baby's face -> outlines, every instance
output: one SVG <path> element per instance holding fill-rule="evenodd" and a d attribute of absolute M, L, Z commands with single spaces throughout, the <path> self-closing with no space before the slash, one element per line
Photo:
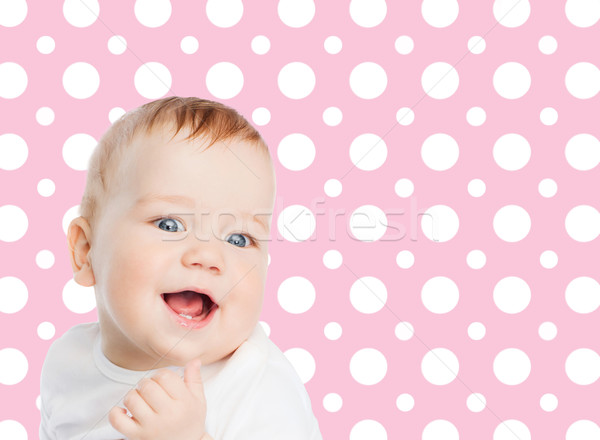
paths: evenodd
<path fill-rule="evenodd" d="M 169 141 L 170 135 L 158 132 L 133 141 L 133 151 L 143 150 L 143 154 L 133 153 L 127 157 L 125 178 L 119 184 L 119 192 L 112 198 L 98 222 L 90 252 L 103 340 L 103 351 L 112 362 L 122 367 L 137 370 L 184 364 L 189 360 L 199 356 L 205 365 L 227 357 L 248 337 L 259 320 L 266 278 L 269 229 L 275 194 L 274 172 L 267 154 L 246 143 L 232 140 L 216 144 L 204 152 L 201 141 L 185 142 L 186 132 Z M 187 290 L 201 292 L 172 294 Z"/>

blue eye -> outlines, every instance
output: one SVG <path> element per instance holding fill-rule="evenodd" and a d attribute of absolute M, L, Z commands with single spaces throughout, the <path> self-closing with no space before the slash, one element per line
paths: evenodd
<path fill-rule="evenodd" d="M 153 222 L 161 229 L 168 232 L 176 232 L 185 231 L 185 228 L 182 223 L 178 220 L 168 217 L 164 217 Z M 181 230 L 179 230 L 178 225 L 181 225 Z"/>
<path fill-rule="evenodd" d="M 245 235 L 237 233 L 236 233 L 229 235 L 226 240 L 228 242 L 238 247 L 247 247 L 252 245 L 253 243 L 251 238 Z"/>

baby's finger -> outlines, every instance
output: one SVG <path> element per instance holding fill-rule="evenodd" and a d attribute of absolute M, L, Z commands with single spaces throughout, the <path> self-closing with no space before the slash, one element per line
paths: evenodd
<path fill-rule="evenodd" d="M 152 380 L 159 384 L 166 393 L 170 397 L 175 400 L 179 400 L 184 398 L 188 392 L 184 383 L 180 376 L 176 373 L 168 369 L 160 369 L 152 378 Z"/>
<path fill-rule="evenodd" d="M 137 386 L 138 392 L 149 407 L 156 413 L 164 412 L 169 405 L 171 398 L 163 388 L 156 382 L 145 377 Z"/>
<path fill-rule="evenodd" d="M 115 406 L 110 411 L 108 415 L 108 419 L 111 425 L 118 431 L 126 437 L 133 437 L 138 428 L 138 424 L 131 418 L 127 415 L 127 411 L 123 408 Z"/>
<path fill-rule="evenodd" d="M 132 389 L 132 390 L 128 392 L 123 401 L 124 406 L 127 408 L 132 415 L 134 420 L 135 421 L 142 425 L 152 416 L 155 414 L 151 407 L 148 405 L 136 389 Z"/>
<path fill-rule="evenodd" d="M 201 372 L 201 363 L 200 359 L 194 359 L 186 364 L 184 374 L 184 381 L 190 391 L 197 397 L 204 399 L 204 386 L 202 381 Z"/>

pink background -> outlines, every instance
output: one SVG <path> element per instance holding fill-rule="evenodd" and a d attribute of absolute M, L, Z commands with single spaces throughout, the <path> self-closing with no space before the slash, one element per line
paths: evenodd
<path fill-rule="evenodd" d="M 597 140 L 568 144 L 579 133 L 599 137 L 599 72 L 571 67 L 583 61 L 600 67 L 598 1 L 506 0 L 517 6 L 502 18 L 494 14 L 494 0 L 459 0 L 456 20 L 454 1 L 390 1 L 382 14 L 383 1 L 318 1 L 312 15 L 312 1 L 280 2 L 244 1 L 242 18 L 229 28 L 207 14 L 206 1 L 171 2 L 171 15 L 159 13 L 169 1 L 154 1 L 157 27 L 143 25 L 146 2 L 125 1 L 100 3 L 99 17 L 80 28 L 89 16 L 70 1 L 62 2 L 29 1 L 23 17 L 23 0 L 12 2 L 12 11 L 0 0 L 0 135 L 15 133 L 27 143 L 25 162 L 10 138 L 0 138 L 0 331 L 0 438 L 37 438 L 40 370 L 49 344 L 73 325 L 97 319 L 86 292 L 74 288 L 63 227 L 75 214 L 85 184 L 85 170 L 72 167 L 89 156 L 89 148 L 69 149 L 64 144 L 71 135 L 85 133 L 97 140 L 110 124 L 108 113 L 116 107 L 129 110 L 162 95 L 198 96 L 223 101 L 251 119 L 256 108 L 268 108 L 271 121 L 257 126 L 271 148 L 279 180 L 270 251 L 271 261 L 262 321 L 268 325 L 272 340 L 288 354 L 305 382 L 325 439 L 555 439 L 600 440 L 598 268 L 600 213 Z M 405 234 L 389 229 L 381 239 L 358 241 L 350 232 L 351 213 L 362 205 L 374 205 L 387 213 L 405 211 L 386 220 Z M 316 213 L 316 229 L 309 240 L 291 243 L 277 228 L 278 215 L 290 205 L 302 205 Z M 446 205 L 458 216 L 460 226 L 440 242 L 431 241 L 413 219 L 434 205 Z M 234 63 L 243 74 L 243 87 L 231 97 L 216 96 L 206 73 L 218 62 Z M 438 61 L 455 67 L 460 82 L 440 84 L 449 96 L 438 100 L 421 81 L 427 67 Z M 371 132 L 383 139 L 388 154 L 359 150 L 382 160 L 369 171 L 349 153 L 355 137 Z M 171 72 L 170 90 L 161 94 L 161 84 L 135 85 L 136 71 L 146 62 L 159 62 Z M 500 66 L 513 61 L 527 69 L 532 83 L 518 97 L 506 98 L 508 88 L 522 84 L 524 76 L 501 75 Z M 314 71 L 314 89 L 302 76 L 290 78 L 300 86 L 290 92 L 281 69 L 289 63 L 302 62 Z M 89 63 L 99 74 L 98 88 L 84 76 L 62 82 L 66 70 L 75 62 Z M 424 140 L 440 132 L 455 139 L 460 154 L 454 164 L 449 144 L 439 144 L 428 157 Z M 529 160 L 526 149 L 493 148 L 500 136 L 511 133 L 522 135 L 530 146 Z M 295 132 L 308 136 L 314 145 L 314 161 L 306 143 L 277 152 L 282 138 Z M 354 68 L 365 62 L 377 63 L 385 73 L 386 81 L 368 71 L 360 78 L 350 79 Z M 506 277 L 519 277 L 530 288 L 530 300 L 525 290 L 496 288 Z M 499 218 L 499 209 L 516 204 L 531 218 L 528 230 L 521 215 Z M 483 107 L 487 119 L 477 127 L 465 117 L 471 107 Z M 114 34 L 125 38 L 128 48 L 121 54 L 112 53 L 107 43 Z M 264 55 L 253 52 L 252 41 L 259 34 L 268 38 L 271 47 Z M 411 179 L 415 192 L 403 198 L 394 190 L 399 179 Z M 331 127 L 322 114 L 331 106 L 341 109 L 342 121 Z M 299 284 L 280 285 L 290 277 L 303 277 L 314 286 L 314 298 Z M 199 50 L 188 55 L 179 45 L 187 35 L 198 39 Z M 468 41 L 473 36 L 485 37 L 485 51 L 469 53 Z M 480 412 L 466 401 L 472 393 L 481 393 L 488 406 Z M 414 50 L 400 54 L 395 44 L 399 36 L 410 36 Z M 323 43 L 332 35 L 343 42 L 340 53 L 330 53 Z M 328 250 L 339 250 L 344 261 L 337 269 L 324 257 Z M 50 53 L 40 53 L 38 39 L 50 35 L 56 46 Z M 400 251 L 411 251 L 415 264 L 404 268 L 396 262 Z M 429 290 L 423 286 L 438 276 L 454 281 L 456 292 L 447 283 Z M 53 194 L 40 195 L 38 182 L 48 178 L 56 185 Z M 468 187 L 473 178 L 485 182 L 485 193 L 476 197 Z M 343 188 L 339 197 L 324 189 L 328 179 L 337 179 Z M 385 286 L 385 304 L 372 299 L 377 285 L 375 277 Z M 466 258 L 473 249 L 487 257 L 482 268 Z M 398 338 L 403 320 L 414 326 L 414 337 Z M 416 119 L 397 121 L 397 110 L 411 107 Z M 474 339 L 469 326 L 476 321 L 484 325 L 485 336 Z M 549 34 L 559 43 L 552 54 L 539 40 Z M 35 114 L 42 106 L 53 109 L 52 123 Z M 26 302 L 23 293 L 4 278 L 16 277 L 26 285 Z M 555 124 L 539 114 L 550 106 L 559 116 Z M 324 329 L 333 321 L 343 330 L 339 339 Z M 26 88 L 13 65 L 1 67 L 7 62 L 19 64 L 26 73 Z M 42 249 L 52 252 L 54 264 L 39 263 Z M 241 2 L 231 1 L 226 8 L 232 22 Z M 410 393 L 415 405 L 406 409 L 397 398 Z M 452 223 L 447 211 L 437 221 L 442 231 Z M 72 97 L 79 80 L 90 97 Z M 459 376 L 443 382 L 456 359 Z M 447 170 L 431 169 L 431 157 L 440 159 Z M 442 12 L 438 23 L 429 15 L 429 5 Z M 558 189 L 554 196 L 543 183 L 552 178 Z M 556 253 L 558 264 L 548 263 L 546 250 Z M 23 219 L 12 206 L 20 208 L 28 220 L 25 233 Z M 506 240 L 512 231 L 523 232 L 518 239 Z M 301 170 L 288 169 L 290 163 L 303 164 Z M 431 312 L 438 302 L 444 313 Z M 586 276 L 586 284 L 569 283 Z"/>

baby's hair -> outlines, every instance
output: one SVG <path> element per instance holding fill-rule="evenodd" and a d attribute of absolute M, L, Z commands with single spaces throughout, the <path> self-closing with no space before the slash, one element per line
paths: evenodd
<path fill-rule="evenodd" d="M 185 140 L 201 139 L 208 141 L 207 149 L 217 143 L 227 145 L 225 141 L 233 139 L 249 143 L 269 155 L 267 146 L 258 132 L 247 120 L 234 109 L 218 102 L 192 97 L 182 97 L 172 96 L 147 103 L 126 113 L 107 130 L 100 140 L 89 160 L 86 184 L 80 207 L 80 215 L 85 218 L 94 230 L 94 225 L 105 202 L 110 196 L 120 173 L 120 165 L 125 158 L 135 136 L 148 134 L 157 129 L 171 129 L 174 138 L 183 128 L 190 133 Z"/>

